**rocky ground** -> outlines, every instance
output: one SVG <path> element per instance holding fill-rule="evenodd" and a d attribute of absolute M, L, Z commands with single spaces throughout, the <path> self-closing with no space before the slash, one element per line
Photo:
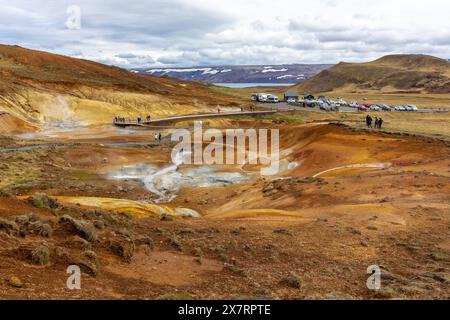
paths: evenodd
<path fill-rule="evenodd" d="M 244 183 L 212 188 L 184 187 L 172 202 L 140 215 L 128 207 L 113 210 L 63 201 L 64 197 L 101 197 L 151 202 L 156 199 L 140 181 L 111 179 L 105 174 L 114 168 L 135 163 L 167 164 L 170 160 L 170 145 L 107 145 L 107 138 L 68 142 L 68 137 L 54 137 L 33 142 L 3 137 L 0 141 L 4 150 L 0 154 L 0 297 L 7 299 L 85 298 L 90 299 L 226 299 L 252 298 L 275 299 L 450 299 L 450 149 L 448 143 L 436 139 L 367 132 L 334 125 L 318 124 L 298 126 L 282 125 L 280 138 L 286 161 L 296 161 L 298 166 L 271 179 L 256 176 Z M 81 290 L 70 290 L 66 288 L 67 267 L 73 264 L 80 265 L 82 272 Z M 378 265 L 382 268 L 381 290 L 369 290 L 366 285 L 369 265 Z M 185 207 L 200 213 L 201 218 L 179 217 L 160 213 L 173 207 Z M 114 142 L 145 141 L 152 143 L 152 139 L 140 134 L 132 138 L 114 138 Z M 386 164 L 380 167 L 351 167 L 359 163 Z M 35 148 L 6 149 L 25 145 L 42 145 Z M 254 168 L 243 167 L 244 171 L 255 172 Z"/>

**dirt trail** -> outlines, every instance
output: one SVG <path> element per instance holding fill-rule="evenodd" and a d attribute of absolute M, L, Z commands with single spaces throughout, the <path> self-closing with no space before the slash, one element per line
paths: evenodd
<path fill-rule="evenodd" d="M 325 170 L 313 175 L 313 178 L 323 176 L 331 172 L 336 171 L 340 171 L 338 174 L 342 175 L 343 171 L 349 172 L 353 171 L 350 169 L 358 169 L 358 172 L 362 172 L 359 169 L 383 169 L 388 167 L 392 164 L 388 163 L 366 163 L 362 164 L 355 164 L 337 167 Z M 349 169 L 350 170 L 345 170 L 345 169 Z"/>

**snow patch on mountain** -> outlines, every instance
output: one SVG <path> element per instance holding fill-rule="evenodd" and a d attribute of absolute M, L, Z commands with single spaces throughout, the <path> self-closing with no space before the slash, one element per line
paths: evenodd
<path fill-rule="evenodd" d="M 284 68 L 280 69 L 266 69 L 262 70 L 262 73 L 273 72 L 285 72 L 289 70 L 288 68 Z"/>
<path fill-rule="evenodd" d="M 294 77 L 294 75 L 293 75 L 287 74 L 289 75 L 284 75 L 276 77 L 276 79 L 282 79 Z"/>
<path fill-rule="evenodd" d="M 179 73 L 190 72 L 203 72 L 211 70 L 211 68 L 169 68 L 165 68 L 163 69 L 152 69 L 145 71 L 148 73 L 159 73 L 166 74 L 175 72 Z"/>

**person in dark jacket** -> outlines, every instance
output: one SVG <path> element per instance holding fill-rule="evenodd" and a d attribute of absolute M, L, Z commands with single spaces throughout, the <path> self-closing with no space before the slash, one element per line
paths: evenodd
<path fill-rule="evenodd" d="M 383 120 L 384 119 L 380 118 L 378 120 L 378 128 L 381 129 L 382 128 Z"/>
<path fill-rule="evenodd" d="M 367 115 L 366 118 L 366 122 L 367 128 L 372 128 L 372 119 L 370 115 Z"/>

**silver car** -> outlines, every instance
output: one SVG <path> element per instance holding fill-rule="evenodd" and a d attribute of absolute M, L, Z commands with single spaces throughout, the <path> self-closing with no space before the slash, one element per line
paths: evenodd
<path fill-rule="evenodd" d="M 331 106 L 327 103 L 323 102 L 319 102 L 319 106 L 321 110 L 330 111 L 332 110 Z"/>
<path fill-rule="evenodd" d="M 371 111 L 381 111 L 381 108 L 380 107 L 376 105 L 372 105 L 370 108 Z"/>
<path fill-rule="evenodd" d="M 296 99 L 291 97 L 290 99 L 289 97 L 286 101 L 287 103 L 292 104 L 297 102 Z"/>
<path fill-rule="evenodd" d="M 354 108 L 358 108 L 359 105 L 357 101 L 352 101 L 349 105 L 349 107 Z"/>

